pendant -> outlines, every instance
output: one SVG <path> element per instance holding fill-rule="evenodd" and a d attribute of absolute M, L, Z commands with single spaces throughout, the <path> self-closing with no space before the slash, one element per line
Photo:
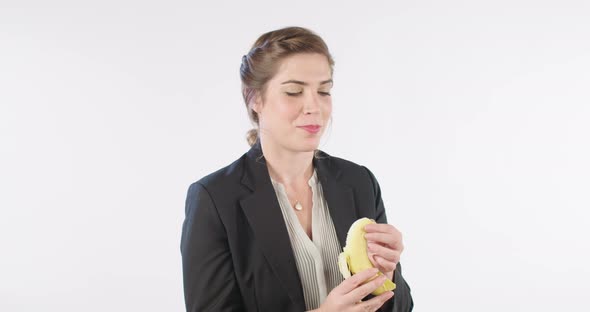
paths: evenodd
<path fill-rule="evenodd" d="M 303 210 L 302 209 L 302 206 L 298 201 L 295 206 L 295 209 L 299 211 Z"/>

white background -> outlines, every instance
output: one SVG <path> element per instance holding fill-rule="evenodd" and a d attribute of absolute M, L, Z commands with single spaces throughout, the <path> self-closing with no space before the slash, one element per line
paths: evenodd
<path fill-rule="evenodd" d="M 49 1 L 0 1 L 0 311 L 182 311 L 184 307 L 179 243 L 187 185 L 241 156 L 248 148 L 244 136 L 250 126 L 240 93 L 239 68 L 242 57 L 261 33 L 293 24 L 313 29 L 326 40 L 336 61 L 333 92 L 334 122 L 320 149 L 370 167 L 380 182 L 389 220 L 404 233 L 406 247 L 402 262 L 418 311 L 589 311 L 590 209 L 590 5 L 588 1 L 497 0 L 493 1 L 305 1 L 206 1 Z"/>

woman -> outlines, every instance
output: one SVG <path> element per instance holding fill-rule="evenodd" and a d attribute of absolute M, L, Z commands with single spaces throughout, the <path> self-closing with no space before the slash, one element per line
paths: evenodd
<path fill-rule="evenodd" d="M 248 113 L 256 128 L 248 132 L 249 151 L 231 164 L 193 183 L 188 190 L 181 242 L 185 299 L 187 311 L 396 311 L 411 311 L 413 306 L 410 289 L 401 274 L 400 255 L 403 249 L 401 234 L 387 222 L 379 186 L 373 174 L 365 167 L 330 155 L 317 149 L 331 115 L 332 105 L 330 95 L 334 62 L 324 41 L 311 31 L 298 27 L 288 27 L 263 34 L 243 58 L 241 67 L 242 91 Z M 344 246 L 347 232 L 351 224 L 361 217 L 373 218 L 379 223 L 366 227 L 369 252 L 376 269 L 364 271 L 344 280 L 338 269 L 337 256 Z M 396 291 L 374 296 L 369 294 L 383 283 L 385 276 L 397 284 Z M 384 277 L 367 282 L 376 273 L 378 268 Z"/>

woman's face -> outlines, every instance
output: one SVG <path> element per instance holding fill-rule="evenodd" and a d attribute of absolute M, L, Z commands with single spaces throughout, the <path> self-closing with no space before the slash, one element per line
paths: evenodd
<path fill-rule="evenodd" d="M 332 104 L 330 92 L 332 85 L 331 72 L 327 57 L 321 54 L 311 53 L 299 53 L 283 59 L 275 76 L 268 82 L 263 103 L 261 98 L 256 98 L 252 108 L 259 114 L 259 121 L 260 133 L 265 143 L 269 141 L 281 148 L 296 152 L 308 152 L 317 149 L 332 112 Z"/>

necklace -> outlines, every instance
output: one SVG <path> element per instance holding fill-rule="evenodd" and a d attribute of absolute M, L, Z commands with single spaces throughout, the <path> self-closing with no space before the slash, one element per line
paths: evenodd
<path fill-rule="evenodd" d="M 297 200 L 294 206 L 292 207 L 298 211 L 302 211 L 303 207 L 301 203 Z M 278 183 L 277 183 L 283 190 L 284 193 L 287 198 L 287 200 L 289 200 L 288 195 L 285 188 L 282 184 Z M 274 181 L 273 179 L 272 181 Z"/>
<path fill-rule="evenodd" d="M 296 202 L 294 206 L 292 207 L 298 211 L 302 211 L 303 208 L 301 203 L 297 200 L 296 201 Z M 290 200 L 288 194 L 287 194 L 285 189 L 283 186 L 284 193 L 287 198 L 290 204 Z"/>

